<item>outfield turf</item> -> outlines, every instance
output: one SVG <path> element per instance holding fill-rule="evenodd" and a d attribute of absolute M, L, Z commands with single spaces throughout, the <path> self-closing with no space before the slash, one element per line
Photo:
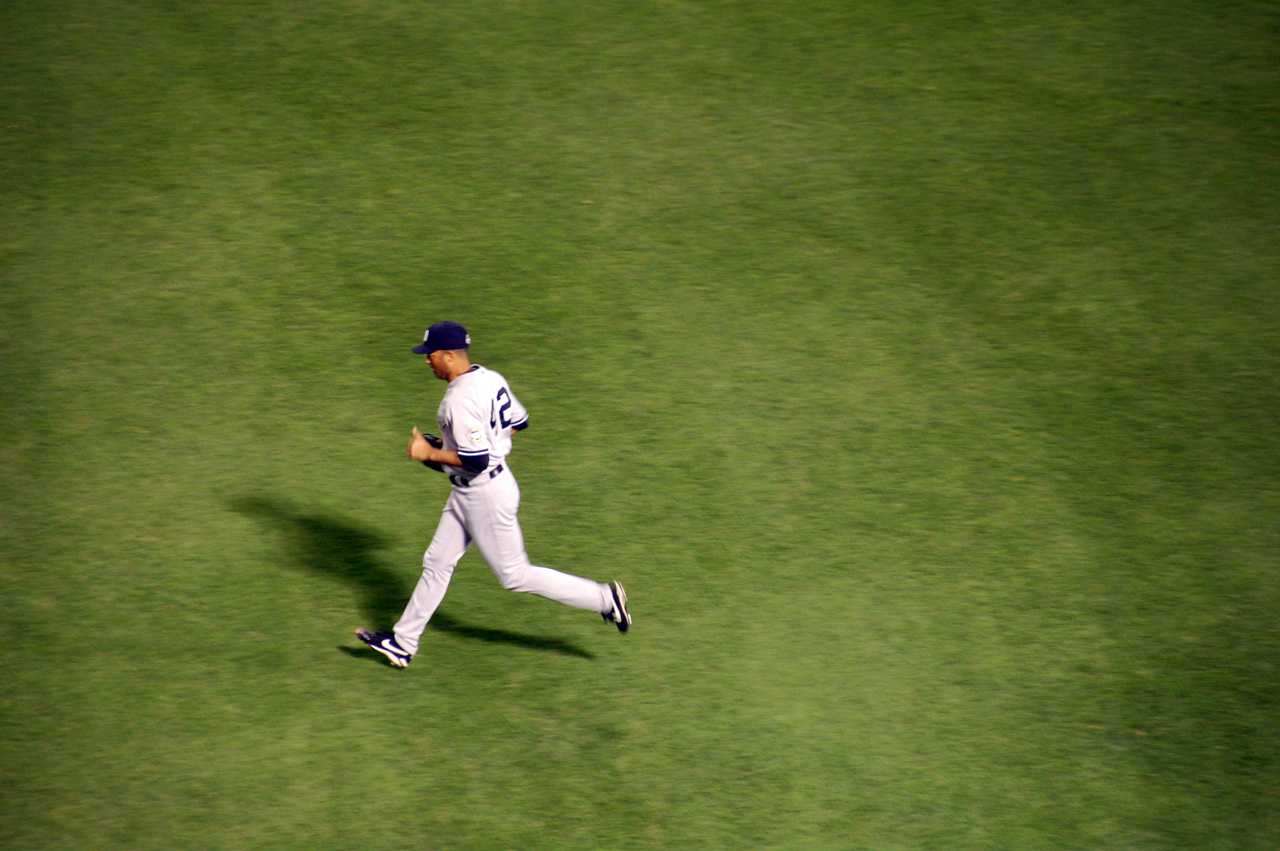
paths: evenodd
<path fill-rule="evenodd" d="M 1280 8 L 1269 2 L 457 2 L 92 2 L 7 0 L 0 16 L 0 848 L 31 849 L 1276 849 L 1280 835 Z M 478 555 L 467 555 L 411 669 L 397 672 L 352 635 L 393 623 L 414 582 L 448 485 L 403 455 L 411 427 L 431 428 L 442 387 L 409 348 L 443 317 L 468 325 L 475 360 L 504 372 L 533 416 L 512 457 L 533 561 L 628 586 L 636 625 L 625 637 L 593 615 L 502 591 Z"/>

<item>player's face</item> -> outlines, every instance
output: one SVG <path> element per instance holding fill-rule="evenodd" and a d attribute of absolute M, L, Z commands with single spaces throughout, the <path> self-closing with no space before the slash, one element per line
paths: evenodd
<path fill-rule="evenodd" d="M 439 379 L 443 380 L 447 378 L 446 359 L 450 353 L 443 350 L 438 350 L 427 355 L 426 360 L 431 367 L 435 376 Z"/>

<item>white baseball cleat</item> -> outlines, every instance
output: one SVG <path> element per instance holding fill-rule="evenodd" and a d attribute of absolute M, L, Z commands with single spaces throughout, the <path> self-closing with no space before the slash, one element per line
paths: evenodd
<path fill-rule="evenodd" d="M 412 656 L 401 647 L 396 640 L 394 633 L 389 631 L 372 633 L 362 628 L 356 630 L 356 634 L 367 646 L 381 653 L 388 658 L 393 666 L 400 668 L 407 668 L 410 663 Z"/>
<path fill-rule="evenodd" d="M 620 632 L 627 632 L 632 622 L 632 618 L 627 609 L 625 591 L 619 582 L 614 581 L 609 584 L 613 597 L 614 607 L 610 613 L 601 615 L 604 620 L 615 624 Z"/>

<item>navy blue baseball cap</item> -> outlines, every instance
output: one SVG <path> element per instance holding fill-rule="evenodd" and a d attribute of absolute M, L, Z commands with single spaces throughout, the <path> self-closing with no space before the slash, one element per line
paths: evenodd
<path fill-rule="evenodd" d="M 458 350 L 468 348 L 471 343 L 470 336 L 462 325 L 449 321 L 442 321 L 431 326 L 424 335 L 424 340 L 422 344 L 413 348 L 413 353 L 420 354 L 429 354 L 438 350 Z"/>

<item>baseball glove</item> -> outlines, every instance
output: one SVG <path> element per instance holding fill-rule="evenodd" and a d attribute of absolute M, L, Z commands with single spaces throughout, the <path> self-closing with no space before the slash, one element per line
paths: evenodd
<path fill-rule="evenodd" d="M 433 448 L 439 449 L 443 447 L 443 440 L 435 435 L 428 433 L 423 433 L 422 436 Z M 443 467 L 438 462 L 426 461 L 422 461 L 424 465 L 438 472 L 444 472 Z"/>

